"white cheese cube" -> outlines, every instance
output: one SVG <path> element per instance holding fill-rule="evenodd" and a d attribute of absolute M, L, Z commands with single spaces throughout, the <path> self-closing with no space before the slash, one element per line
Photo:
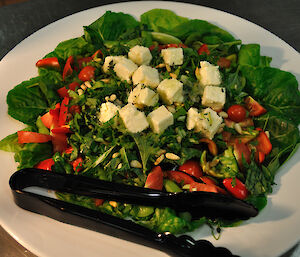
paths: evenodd
<path fill-rule="evenodd" d="M 143 65 L 141 65 L 134 73 L 132 76 L 132 80 L 134 85 L 141 84 L 148 86 L 149 86 L 152 88 L 156 88 L 159 84 L 160 80 L 159 79 L 159 75 L 158 70 L 149 66 Z"/>
<path fill-rule="evenodd" d="M 188 130 L 191 130 L 195 128 L 199 122 L 200 120 L 200 116 L 197 109 L 192 107 L 192 108 L 189 109 L 187 113 L 187 121 L 186 125 Z"/>
<path fill-rule="evenodd" d="M 99 119 L 101 123 L 104 123 L 108 121 L 116 115 L 120 108 L 115 105 L 114 104 L 110 102 L 105 102 L 107 103 L 102 103 L 100 108 Z"/>
<path fill-rule="evenodd" d="M 137 133 L 142 131 L 146 129 L 149 125 L 149 124 L 145 115 L 144 112 L 138 111 L 135 106 L 130 103 L 125 106 L 119 111 L 120 116 L 127 130 L 132 133 Z"/>
<path fill-rule="evenodd" d="M 173 79 L 166 79 L 161 82 L 157 88 L 157 92 L 158 92 L 161 98 L 166 104 L 170 105 L 174 103 L 174 102 L 178 103 L 182 103 L 184 99 L 183 96 L 183 84 L 179 81 L 177 79 L 171 78 Z"/>
<path fill-rule="evenodd" d="M 197 70 L 196 71 L 196 75 L 200 83 L 203 87 L 210 86 L 217 86 L 221 84 L 221 77 L 218 66 L 215 66 L 206 61 L 201 61 L 200 64 L 201 68 Z"/>
<path fill-rule="evenodd" d="M 139 83 L 130 93 L 128 99 L 128 103 L 130 103 L 134 104 L 138 107 L 149 106 L 153 106 L 158 102 L 159 98 L 158 94 L 156 93 L 152 90 L 146 87 L 144 89 Z"/>
<path fill-rule="evenodd" d="M 221 87 L 211 86 L 206 86 L 204 89 L 204 91 L 202 99 L 202 105 L 205 106 L 210 107 L 214 110 L 219 110 L 223 109 L 224 104 L 226 99 L 225 88 Z"/>
<path fill-rule="evenodd" d="M 166 48 L 168 49 L 163 49 L 161 50 L 161 54 L 165 63 L 171 66 L 176 65 L 182 65 L 183 63 L 183 49 L 181 48 Z"/>
<path fill-rule="evenodd" d="M 223 121 L 222 117 L 218 116 L 218 115 L 215 111 L 210 108 L 205 108 L 200 114 L 200 121 L 197 125 L 196 128 L 196 132 L 200 132 L 206 137 L 210 139 L 212 139 L 219 129 Z"/>
<path fill-rule="evenodd" d="M 150 51 L 149 48 L 143 46 L 137 45 L 130 49 L 130 50 L 128 54 L 129 59 L 133 61 L 135 63 L 139 65 L 146 64 L 144 65 L 149 65 L 150 61 L 152 60 L 152 56 Z"/>
<path fill-rule="evenodd" d="M 125 58 L 124 56 L 107 56 L 105 59 L 102 69 L 103 69 L 104 73 L 107 73 L 109 71 L 110 67 L 112 67 L 118 62 Z"/>
<path fill-rule="evenodd" d="M 130 79 L 135 70 L 139 67 L 138 66 L 130 60 L 125 58 L 123 59 L 122 59 L 115 64 L 114 70 L 116 74 L 120 79 L 124 81 L 124 80 L 130 83 L 131 81 Z"/>
<path fill-rule="evenodd" d="M 160 134 L 161 133 L 169 126 L 174 124 L 174 119 L 172 113 L 168 111 L 166 107 L 164 106 L 160 106 L 160 107 L 151 112 L 147 117 L 151 127 L 154 133 Z"/>

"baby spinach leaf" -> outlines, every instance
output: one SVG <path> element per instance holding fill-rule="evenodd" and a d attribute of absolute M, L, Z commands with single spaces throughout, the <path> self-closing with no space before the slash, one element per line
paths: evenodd
<path fill-rule="evenodd" d="M 0 143 L 0 150 L 6 151 L 9 152 L 19 152 L 17 151 L 21 150 L 21 146 L 18 142 L 18 137 L 17 133 L 16 133 L 9 135 L 1 140 Z"/>
<path fill-rule="evenodd" d="M 38 77 L 28 80 L 30 81 L 25 81 L 18 85 L 14 89 L 10 90 L 7 96 L 8 114 L 14 118 L 26 124 L 30 125 L 34 125 L 38 116 L 46 112 L 49 106 L 46 99 L 39 86 L 39 78 Z"/>

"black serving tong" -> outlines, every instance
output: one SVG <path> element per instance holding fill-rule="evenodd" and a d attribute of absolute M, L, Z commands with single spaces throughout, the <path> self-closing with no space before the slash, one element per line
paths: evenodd
<path fill-rule="evenodd" d="M 204 215 L 211 218 L 220 217 L 227 219 L 245 219 L 257 215 L 257 210 L 252 206 L 242 201 L 234 199 L 230 197 L 212 193 L 201 192 L 173 193 L 167 193 L 159 191 L 92 179 L 87 177 L 73 175 L 54 173 L 32 168 L 29 168 L 18 171 L 12 175 L 9 182 L 14 198 L 16 204 L 24 209 L 47 216 L 60 221 L 111 235 L 128 240 L 136 242 L 166 251 L 174 256 L 234 256 L 225 248 L 215 247 L 209 242 L 205 240 L 195 240 L 189 236 L 184 235 L 177 237 L 169 233 L 156 233 L 129 220 L 122 219 L 93 210 L 56 199 L 26 191 L 23 189 L 33 186 L 57 191 L 82 195 L 97 198 L 101 198 L 137 204 L 166 207 L 170 207 L 178 211 L 189 211 L 196 218 Z"/>

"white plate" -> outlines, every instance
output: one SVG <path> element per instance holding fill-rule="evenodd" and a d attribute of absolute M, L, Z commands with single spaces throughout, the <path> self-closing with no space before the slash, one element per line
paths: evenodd
<path fill-rule="evenodd" d="M 7 115 L 7 106 L 5 102 L 7 92 L 19 83 L 36 75 L 35 62 L 46 54 L 54 49 L 57 44 L 63 40 L 82 35 L 83 31 L 82 26 L 88 25 L 102 15 L 106 10 L 119 11 L 132 14 L 137 18 L 146 11 L 155 8 L 171 9 L 182 16 L 207 20 L 229 31 L 237 38 L 242 39 L 244 43 L 260 43 L 262 54 L 273 57 L 272 65 L 291 72 L 296 75 L 298 81 L 300 81 L 299 69 L 300 65 L 300 54 L 279 38 L 262 28 L 245 20 L 227 13 L 204 7 L 182 3 L 166 2 L 147 2 L 132 2 L 109 5 L 91 9 L 70 16 L 46 26 L 23 41 L 4 57 L 0 64 L 1 105 L 0 112 L 0 138 L 13 133 L 24 126 Z M 55 257 L 60 256 L 70 256 L 74 257 L 87 256 L 125 257 L 138 256 L 148 257 L 168 255 L 153 249 L 84 229 L 64 224 L 48 218 L 22 210 L 14 204 L 8 184 L 9 177 L 17 169 L 11 153 L 0 152 L 0 161 L 2 168 L 0 174 L 0 223 L 14 238 L 31 251 L 39 256 Z M 219 241 L 213 240 L 208 228 L 202 228 L 192 233 L 196 238 L 208 239 L 216 245 L 228 247 L 233 253 L 243 256 L 252 257 L 271 257 L 278 256 L 291 247 L 300 239 L 300 207 L 297 198 L 300 194 L 299 180 L 300 160 L 300 150 L 280 170 L 277 175 L 273 193 L 269 197 L 268 206 L 256 217 L 239 227 L 226 229 Z"/>

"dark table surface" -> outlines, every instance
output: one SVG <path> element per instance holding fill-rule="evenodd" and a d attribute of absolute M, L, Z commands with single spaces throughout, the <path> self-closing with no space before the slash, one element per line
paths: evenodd
<path fill-rule="evenodd" d="M 111 3 L 126 2 L 122 1 L 76 0 L 29 0 L 29 1 L 2 7 L 0 9 L 0 60 L 15 46 L 31 34 L 50 23 L 74 13 L 94 7 Z M 197 1 L 180 1 L 214 8 L 220 10 L 233 14 L 253 22 L 270 31 L 285 41 L 299 52 L 300 48 L 300 0 L 243 0 L 199 0 Z M 0 227 L 0 256 L 8 257 L 9 256 L 19 257 L 23 256 L 34 256 L 15 241 Z M 296 256 L 294 247 L 280 257 L 285 257 Z"/>

